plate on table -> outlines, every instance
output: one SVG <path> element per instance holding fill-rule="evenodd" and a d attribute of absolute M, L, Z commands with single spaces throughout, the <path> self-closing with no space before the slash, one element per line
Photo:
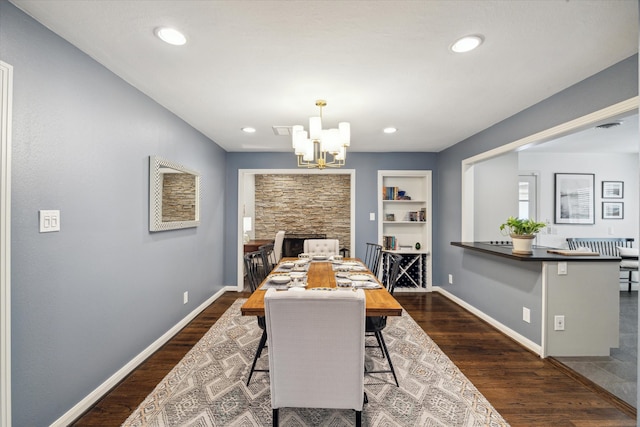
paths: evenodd
<path fill-rule="evenodd" d="M 307 283 L 303 281 L 300 281 L 294 280 L 287 284 L 289 289 L 296 288 L 301 288 L 303 289 L 307 287 Z"/>
<path fill-rule="evenodd" d="M 313 261 L 314 260 L 327 260 L 328 256 L 323 254 L 316 254 L 312 256 Z"/>
<path fill-rule="evenodd" d="M 351 287 L 352 285 L 352 280 L 345 278 L 337 278 L 336 281 L 337 286 L 340 287 Z"/>
<path fill-rule="evenodd" d="M 304 278 L 306 274 L 304 273 L 306 272 L 300 272 L 294 271 L 289 274 L 289 275 L 292 279 L 295 278 Z"/>
<path fill-rule="evenodd" d="M 354 288 L 363 289 L 378 289 L 382 288 L 378 283 L 367 281 L 355 281 L 351 283 Z"/>
<path fill-rule="evenodd" d="M 284 262 L 280 264 L 280 267 L 284 269 L 290 269 L 294 267 L 295 266 L 294 262 Z"/>
<path fill-rule="evenodd" d="M 347 277 L 353 281 L 374 281 L 374 280 L 373 276 L 366 274 L 351 274 Z"/>
<path fill-rule="evenodd" d="M 355 261 L 343 261 L 343 263 L 341 264 L 348 266 L 357 266 L 361 264 Z"/>
<path fill-rule="evenodd" d="M 351 270 L 354 271 L 367 271 L 367 268 L 363 266 L 359 265 L 354 265 L 356 266 L 351 266 Z"/>
<path fill-rule="evenodd" d="M 309 259 L 303 258 L 296 260 L 293 263 L 296 265 L 304 265 L 308 263 L 309 261 Z"/>
<path fill-rule="evenodd" d="M 288 283 L 291 279 L 290 276 L 286 275 L 276 275 L 270 277 L 270 281 L 274 283 L 280 284 L 284 284 Z"/>

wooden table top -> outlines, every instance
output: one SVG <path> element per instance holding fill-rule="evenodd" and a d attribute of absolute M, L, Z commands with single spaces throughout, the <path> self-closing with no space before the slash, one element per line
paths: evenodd
<path fill-rule="evenodd" d="M 401 316 L 402 312 L 402 307 L 394 297 L 384 288 L 378 289 L 368 289 L 364 290 L 366 299 L 366 316 Z M 333 288 L 337 287 L 334 273 L 331 262 L 312 262 L 307 273 L 307 289 L 315 287 L 329 287 Z M 264 296 L 266 291 L 258 288 L 241 307 L 241 315 L 264 316 Z"/>
<path fill-rule="evenodd" d="M 272 243 L 275 241 L 273 240 L 263 239 L 265 240 L 251 240 L 246 243 L 244 243 L 244 248 L 243 250 L 245 254 L 251 252 L 253 252 L 259 250 L 259 247 L 265 244 Z"/>

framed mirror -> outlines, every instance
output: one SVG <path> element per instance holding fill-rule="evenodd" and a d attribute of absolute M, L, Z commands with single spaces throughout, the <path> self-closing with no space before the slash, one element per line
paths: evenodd
<path fill-rule="evenodd" d="M 156 156 L 150 156 L 149 167 L 149 181 L 150 185 L 149 198 L 149 231 L 161 231 L 184 228 L 195 227 L 199 225 L 200 194 L 200 175 L 196 172 L 174 162 L 162 159 Z"/>

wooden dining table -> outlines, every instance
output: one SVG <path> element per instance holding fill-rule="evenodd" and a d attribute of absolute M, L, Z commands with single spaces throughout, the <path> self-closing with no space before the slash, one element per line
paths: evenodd
<path fill-rule="evenodd" d="M 365 289 L 364 291 L 366 300 L 365 304 L 366 312 L 366 316 L 401 316 L 402 312 L 402 307 L 383 285 L 380 289 Z M 331 288 L 337 288 L 335 274 L 331 262 L 323 262 L 311 261 L 307 274 L 307 289 L 318 287 Z M 241 314 L 248 316 L 264 316 L 264 296 L 267 291 L 260 289 L 267 279 L 266 278 L 241 307 Z M 285 258 L 280 262 L 292 261 L 297 258 Z M 344 259 L 351 261 L 360 261 L 356 259 Z M 364 273 L 372 274 L 369 270 Z M 274 270 L 278 269 L 277 265 Z"/>

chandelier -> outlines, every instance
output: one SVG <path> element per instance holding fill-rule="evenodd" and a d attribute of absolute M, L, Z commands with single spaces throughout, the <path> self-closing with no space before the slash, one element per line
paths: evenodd
<path fill-rule="evenodd" d="M 320 112 L 319 116 L 309 118 L 309 132 L 305 131 L 302 125 L 294 125 L 292 128 L 292 143 L 294 151 L 298 161 L 298 167 L 313 168 L 323 169 L 329 167 L 342 167 L 345 163 L 347 147 L 350 145 L 350 124 L 347 122 L 340 122 L 337 129 L 322 129 L 322 108 L 327 105 L 326 100 L 317 100 L 315 104 L 319 108 Z"/>

